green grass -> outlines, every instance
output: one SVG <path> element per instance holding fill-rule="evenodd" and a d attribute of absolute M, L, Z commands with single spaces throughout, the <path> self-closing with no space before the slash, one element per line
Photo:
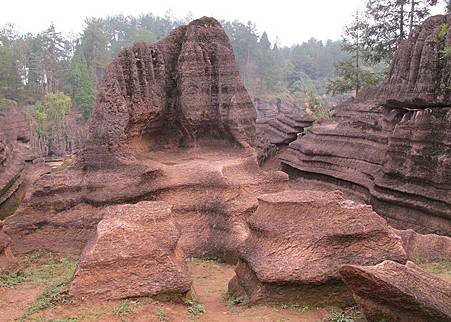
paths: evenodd
<path fill-rule="evenodd" d="M 170 320 L 165 311 L 164 307 L 160 307 L 156 310 L 156 314 L 160 322 L 166 322 L 170 321 Z"/>
<path fill-rule="evenodd" d="M 114 314 L 121 317 L 121 316 L 130 315 L 134 314 L 134 306 L 136 305 L 131 305 L 131 304 L 127 302 L 124 302 L 112 309 L 113 314 Z"/>
<path fill-rule="evenodd" d="M 16 273 L 9 273 L 0 275 L 0 287 L 7 287 L 9 288 L 14 287 L 23 283 L 29 283 L 34 285 L 41 284 L 49 285 L 53 283 L 60 284 L 59 281 L 68 282 L 71 278 L 77 265 L 77 262 L 69 258 L 63 258 L 56 260 L 50 258 L 46 264 L 37 264 L 36 262 L 46 255 L 42 253 L 36 253 L 27 257 L 20 261 L 22 266 L 24 267 L 24 270 Z"/>
<path fill-rule="evenodd" d="M 333 322 L 354 322 L 354 321 L 353 317 L 342 312 L 331 312 L 328 318 L 328 321 Z"/>
<path fill-rule="evenodd" d="M 206 311 L 203 305 L 200 303 L 194 300 L 188 300 L 184 303 L 187 305 L 187 309 L 190 314 L 194 316 L 197 316 L 206 313 Z"/>
<path fill-rule="evenodd" d="M 15 273 L 4 274 L 0 276 L 0 286 L 3 287 L 13 288 L 21 284 L 43 285 L 44 289 L 38 296 L 35 302 L 26 308 L 24 314 L 19 320 L 30 320 L 30 316 L 39 311 L 54 307 L 60 304 L 70 303 L 70 299 L 68 295 L 68 285 L 71 280 L 77 266 L 77 261 L 70 258 L 56 258 L 52 255 L 44 252 L 36 252 L 20 260 L 21 265 L 24 267 L 22 271 Z M 66 321 L 78 321 L 80 318 L 73 318 Z M 58 320 L 49 320 L 52 321 L 60 321 Z"/>
<path fill-rule="evenodd" d="M 444 261 L 440 261 L 428 263 L 420 263 L 419 266 L 423 268 L 425 270 L 431 273 L 436 274 L 451 274 L 451 260 L 442 260 Z"/>
<path fill-rule="evenodd" d="M 39 311 L 51 308 L 57 305 L 70 303 L 70 299 L 68 295 L 68 285 L 71 280 L 77 266 L 77 262 L 68 258 L 63 258 L 59 261 L 55 262 L 53 261 L 48 264 L 43 265 L 41 269 L 36 270 L 33 274 L 30 275 L 30 281 L 33 283 L 43 283 L 45 286 L 44 290 L 39 294 L 37 300 L 25 310 L 25 316 L 31 315 Z"/>
<path fill-rule="evenodd" d="M 247 298 L 245 295 L 235 296 L 229 296 L 231 295 L 227 292 L 225 292 L 223 296 L 226 301 L 226 305 L 229 306 L 235 306 L 243 304 L 246 302 Z"/>

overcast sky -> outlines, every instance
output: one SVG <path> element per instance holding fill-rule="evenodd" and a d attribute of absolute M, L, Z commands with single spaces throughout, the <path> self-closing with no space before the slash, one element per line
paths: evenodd
<path fill-rule="evenodd" d="M 77 34 L 83 29 L 83 22 L 86 17 L 104 17 L 115 14 L 134 15 L 151 12 L 162 17 L 169 8 L 175 17 L 182 18 L 191 12 L 194 18 L 205 16 L 212 16 L 218 19 L 239 20 L 243 22 L 252 21 L 256 23 L 260 33 L 267 31 L 272 42 L 278 36 L 282 45 L 289 45 L 302 42 L 312 37 L 323 40 L 330 39 L 339 39 L 345 24 L 349 23 L 355 10 L 363 7 L 366 0 L 229 0 L 222 1 L 212 0 L 48 0 L 2 0 L 0 12 L 0 25 L 7 23 L 14 23 L 21 32 L 29 32 L 36 33 L 42 31 L 52 22 L 64 33 L 73 33 Z"/>

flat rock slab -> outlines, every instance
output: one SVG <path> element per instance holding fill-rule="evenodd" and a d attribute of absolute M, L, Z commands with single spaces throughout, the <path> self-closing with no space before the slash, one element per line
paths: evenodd
<path fill-rule="evenodd" d="M 103 211 L 104 215 L 103 220 L 98 224 L 95 238 L 85 248 L 71 286 L 71 294 L 78 298 L 93 297 L 101 299 L 118 299 L 134 297 L 151 296 L 170 293 L 185 293 L 190 290 L 191 282 L 183 254 L 177 244 L 180 233 L 173 220 L 170 206 L 164 202 L 149 202 L 145 201 L 134 204 L 130 204 L 106 207 Z"/>
<path fill-rule="evenodd" d="M 451 284 L 425 272 L 411 262 L 404 265 L 391 261 L 385 261 L 377 265 L 368 267 L 349 265 L 343 266 L 340 270 L 340 274 L 353 294 L 355 300 L 363 309 L 368 321 L 425 321 L 451 321 Z"/>

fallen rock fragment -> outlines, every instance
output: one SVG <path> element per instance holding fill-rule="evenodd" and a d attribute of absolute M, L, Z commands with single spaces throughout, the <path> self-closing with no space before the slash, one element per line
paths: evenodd
<path fill-rule="evenodd" d="M 288 191 L 260 196 L 258 210 L 247 219 L 250 229 L 249 236 L 239 250 L 240 261 L 236 270 L 236 275 L 229 285 L 230 293 L 241 293 L 245 292 L 251 302 L 273 297 L 278 292 L 277 298 L 282 298 L 290 292 L 286 292 L 287 288 L 279 288 L 280 285 L 303 288 L 307 286 L 332 284 L 340 280 L 338 271 L 341 266 L 347 264 L 372 265 L 389 259 L 403 263 L 406 261 L 406 255 L 400 239 L 387 224 L 385 220 L 372 211 L 371 207 L 357 204 L 343 198 L 339 191 L 330 192 L 310 191 Z"/>
<path fill-rule="evenodd" d="M 355 300 L 362 308 L 369 321 L 394 321 L 407 322 L 416 321 L 420 322 L 445 321 L 451 321 L 451 284 L 425 272 L 411 262 L 404 265 L 388 260 L 375 266 L 364 267 L 366 266 L 345 265 L 339 271 L 345 283 L 353 294 Z"/>
<path fill-rule="evenodd" d="M 70 293 L 77 298 L 120 299 L 134 297 L 152 296 L 170 293 L 184 294 L 190 290 L 191 282 L 183 254 L 177 244 L 180 233 L 173 220 L 170 205 L 164 202 L 150 202 L 144 201 L 139 203 L 114 206 L 104 208 L 104 219 L 98 224 L 95 239 L 88 244 L 83 253 L 78 267 L 71 285 Z"/>

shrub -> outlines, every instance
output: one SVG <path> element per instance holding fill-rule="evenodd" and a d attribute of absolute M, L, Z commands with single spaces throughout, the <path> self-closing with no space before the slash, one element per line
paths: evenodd
<path fill-rule="evenodd" d="M 227 205 L 222 199 L 220 196 L 214 195 L 215 196 L 208 197 L 202 202 L 198 205 L 197 209 L 200 213 L 207 214 L 217 214 L 226 216 L 228 214 L 227 209 Z"/>

